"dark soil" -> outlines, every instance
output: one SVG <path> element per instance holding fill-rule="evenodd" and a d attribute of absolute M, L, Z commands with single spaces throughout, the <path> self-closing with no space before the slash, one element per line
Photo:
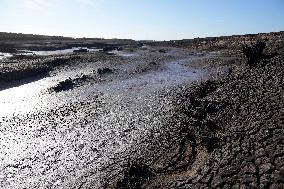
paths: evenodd
<path fill-rule="evenodd" d="M 284 59 L 283 49 L 277 49 L 279 54 L 258 60 L 252 69 L 246 61 L 230 70 L 227 76 L 213 81 L 207 81 L 193 88 L 183 88 L 181 93 L 176 98 L 176 110 L 178 114 L 187 116 L 180 130 L 179 144 L 171 158 L 166 154 L 157 158 L 147 156 L 145 162 L 128 166 L 124 175 L 113 188 L 210 188 L 284 188 L 284 145 L 283 141 L 284 131 L 283 123 L 284 111 L 283 91 Z M 172 120 L 178 120 L 174 116 Z"/>
<path fill-rule="evenodd" d="M 162 70 L 165 63 L 198 54 L 202 55 L 191 62 L 184 62 L 189 67 L 200 68 L 204 71 L 227 68 L 219 77 L 207 78 L 200 82 L 184 84 L 148 94 L 151 98 L 142 99 L 138 96 L 144 90 L 130 90 L 126 93 L 134 92 L 139 94 L 133 98 L 119 99 L 127 93 L 116 96 L 114 92 L 93 94 L 85 98 L 61 106 L 46 112 L 42 111 L 17 117 L 17 115 L 3 120 L 0 125 L 5 137 L 1 141 L 28 143 L 25 149 L 17 149 L 28 153 L 13 163 L 7 161 L 10 151 L 1 157 L 6 158 L 1 167 L 1 187 L 21 187 L 24 181 L 27 188 L 46 187 L 83 188 L 96 188 L 104 184 L 106 188 L 128 189 L 151 188 L 262 188 L 284 188 L 284 140 L 283 113 L 284 106 L 283 95 L 284 55 L 283 32 L 276 33 L 162 42 L 147 43 L 147 55 L 138 57 L 109 56 L 104 52 L 41 57 L 37 56 L 16 56 L 0 63 L 0 90 L 29 81 L 29 78 L 45 77 L 52 73 L 86 68 L 85 72 L 75 72 L 73 76 L 68 75 L 50 89 L 53 95 L 67 95 L 70 91 L 85 93 L 84 86 L 102 82 L 107 83 L 117 78 L 117 82 L 147 73 L 155 74 L 157 70 Z M 87 47 L 99 43 L 111 50 L 133 42 L 126 40 L 110 41 L 99 39 L 82 39 L 78 40 L 55 37 L 45 38 L 38 36 L 28 35 L 19 40 L 19 35 L 9 35 L 5 41 L 5 34 L 0 33 L 0 51 L 11 52 L 21 44 L 30 49 L 59 49 L 83 43 Z M 253 67 L 249 62 L 256 57 L 242 55 L 242 46 L 266 38 L 266 49 L 260 52 L 263 56 L 253 61 Z M 128 139 L 134 140 L 130 149 L 115 154 L 112 148 L 128 142 Z M 138 43 L 134 42 L 133 46 L 123 46 L 123 50 L 136 52 Z M 99 153 L 110 155 L 108 162 L 103 162 L 109 157 L 101 156 L 95 159 Z M 49 144 L 45 137 L 53 141 L 54 147 L 49 148 Z M 214 52 L 212 57 L 203 57 L 207 52 Z M 79 139 L 89 139 L 88 143 L 80 143 Z M 54 40 L 48 45 L 42 45 L 44 41 Z M 132 136 L 142 137 L 136 143 Z M 71 167 L 61 172 L 61 166 Z M 42 165 L 48 165 L 47 167 L 37 172 Z M 102 126 L 107 126 L 105 130 L 100 130 Z M 69 90 L 66 94 L 58 92 Z M 163 52 L 158 49 L 168 49 Z M 98 175 L 102 172 L 107 175 Z M 144 101 L 149 101 L 150 106 Z M 57 181 L 63 181 L 53 185 Z"/>

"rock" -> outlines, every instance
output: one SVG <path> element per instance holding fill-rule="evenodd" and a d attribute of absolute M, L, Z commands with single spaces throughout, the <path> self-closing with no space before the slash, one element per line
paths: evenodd
<path fill-rule="evenodd" d="M 271 183 L 271 175 L 267 174 L 265 174 L 260 177 L 261 188 L 267 188 Z"/>
<path fill-rule="evenodd" d="M 226 166 L 224 167 L 219 170 L 219 174 L 223 177 L 230 177 L 237 173 L 239 170 L 235 167 L 230 166 Z"/>
<path fill-rule="evenodd" d="M 118 46 L 117 51 L 122 51 L 123 49 L 123 47 L 119 47 Z"/>
<path fill-rule="evenodd" d="M 273 171 L 274 170 L 274 166 L 270 163 L 265 163 L 267 164 L 263 164 L 259 166 L 259 174 L 261 175 L 265 173 L 269 173 Z"/>
<path fill-rule="evenodd" d="M 162 53 L 166 53 L 166 50 L 164 49 L 160 49 L 159 52 Z"/>
<path fill-rule="evenodd" d="M 109 47 L 104 47 L 103 50 L 103 52 L 107 52 L 112 51 L 117 49 L 117 47 L 111 46 L 107 46 Z"/>
<path fill-rule="evenodd" d="M 240 185 L 238 184 L 234 184 L 232 187 L 232 189 L 240 189 Z"/>
<path fill-rule="evenodd" d="M 245 166 L 242 170 L 243 173 L 246 174 L 255 174 L 256 172 L 256 168 L 254 164 L 250 162 L 251 163 L 249 163 L 246 165 Z"/>
<path fill-rule="evenodd" d="M 256 175 L 242 175 L 240 181 L 242 183 L 248 184 L 249 183 L 257 183 L 257 179 Z"/>
<path fill-rule="evenodd" d="M 73 52 L 78 53 L 85 52 L 89 52 L 89 50 L 87 49 L 81 48 L 77 50 L 73 50 Z"/>
<path fill-rule="evenodd" d="M 283 189 L 284 188 L 284 184 L 282 183 L 276 183 L 278 184 L 275 183 L 273 184 L 268 188 L 271 189 Z"/>
<path fill-rule="evenodd" d="M 267 163 L 268 163 L 272 162 L 270 160 L 270 158 L 266 157 L 260 157 L 262 158 L 257 158 L 255 162 L 255 164 L 259 166 L 259 165 Z"/>
<path fill-rule="evenodd" d="M 211 184 L 212 188 L 215 188 L 222 185 L 224 182 L 220 176 L 215 176 L 212 181 Z"/>
<path fill-rule="evenodd" d="M 274 160 L 276 166 L 279 167 L 283 167 L 284 165 L 284 156 L 280 157 L 275 158 L 275 162 Z"/>
<path fill-rule="evenodd" d="M 256 149 L 255 154 L 256 158 L 262 157 L 266 155 L 265 150 L 262 148 L 261 148 L 257 150 Z"/>

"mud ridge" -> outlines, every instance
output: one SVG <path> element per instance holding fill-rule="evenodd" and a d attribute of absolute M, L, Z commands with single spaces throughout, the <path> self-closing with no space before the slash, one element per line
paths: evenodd
<path fill-rule="evenodd" d="M 231 71 L 226 77 L 213 81 L 207 81 L 196 87 L 195 92 L 188 92 L 189 89 L 184 89 L 182 95 L 177 97 L 177 113 L 189 116 L 180 131 L 181 141 L 170 161 L 161 168 L 157 161 L 164 161 L 162 156 L 155 162 L 148 164 L 138 164 L 147 172 L 151 172 L 151 175 L 135 177 L 141 170 L 130 164 L 127 172 L 114 188 L 219 188 L 284 188 L 284 169 L 283 160 L 284 156 L 283 139 L 284 131 L 282 118 L 283 114 L 283 70 L 283 54 L 278 54 L 257 62 L 253 69 L 244 63 Z"/>

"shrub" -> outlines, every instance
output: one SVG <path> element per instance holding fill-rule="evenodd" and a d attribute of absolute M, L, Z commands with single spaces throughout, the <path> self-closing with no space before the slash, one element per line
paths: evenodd
<path fill-rule="evenodd" d="M 53 90 L 53 91 L 57 92 L 64 91 L 68 90 L 73 89 L 75 84 L 73 82 L 71 78 L 70 78 L 68 79 L 67 79 L 63 81 L 59 82 L 59 84 L 52 88 Z"/>
<path fill-rule="evenodd" d="M 142 187 L 143 183 L 151 177 L 153 176 L 153 173 L 150 171 L 148 166 L 142 163 L 133 163 L 128 165 L 128 169 L 126 171 L 125 169 L 124 175 L 122 180 L 119 180 L 115 188 L 118 189 L 132 189 L 137 188 L 137 189 Z"/>
<path fill-rule="evenodd" d="M 98 67 L 97 72 L 99 75 L 108 74 L 113 72 L 112 69 L 108 68 L 104 67 L 106 68 L 99 68 Z"/>
<path fill-rule="evenodd" d="M 160 49 L 159 52 L 162 53 L 166 53 L 166 50 L 164 49 Z"/>
<path fill-rule="evenodd" d="M 257 62 L 258 62 L 264 58 L 265 56 L 263 52 L 266 46 L 266 43 L 262 41 L 258 41 L 254 44 L 248 45 L 244 45 L 242 51 L 245 56 L 246 56 L 247 60 L 247 64 L 251 67 L 255 66 Z"/>
<path fill-rule="evenodd" d="M 216 137 L 207 136 L 203 138 L 202 141 L 204 145 L 208 151 L 208 152 L 212 152 L 214 149 L 219 147 L 220 139 Z"/>

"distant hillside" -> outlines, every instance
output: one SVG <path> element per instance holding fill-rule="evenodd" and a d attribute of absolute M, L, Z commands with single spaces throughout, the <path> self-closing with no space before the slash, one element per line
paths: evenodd
<path fill-rule="evenodd" d="M 282 42 L 284 38 L 284 31 L 279 31 L 281 32 L 262 33 L 256 34 L 236 35 L 228 36 L 212 37 L 202 38 L 186 39 L 180 40 L 162 41 L 148 42 L 147 44 L 154 46 L 172 46 L 176 47 L 189 48 L 201 50 L 205 49 L 208 50 L 232 49 L 237 49 L 242 46 L 240 45 L 246 43 L 247 43 L 258 40 L 265 40 L 272 43 L 275 43 L 284 44 L 280 42 Z"/>
<path fill-rule="evenodd" d="M 30 34 L 14 33 L 0 32 L 0 39 L 1 41 L 18 40 L 74 40 L 74 39 L 70 37 L 56 36 L 52 36 L 40 35 Z"/>
<path fill-rule="evenodd" d="M 127 39 L 113 39 L 95 38 L 76 38 L 60 36 L 52 36 L 44 35 L 30 34 L 16 33 L 0 32 L 0 41 L 20 40 L 72 40 L 76 41 L 80 40 L 93 41 L 125 41 L 132 42 L 135 40 Z"/>
<path fill-rule="evenodd" d="M 74 38 L 70 37 L 56 36 L 36 35 L 32 34 L 12 33 L 0 32 L 0 52 L 10 52 L 12 53 L 22 49 L 23 50 L 57 50 L 69 48 L 77 46 L 102 48 L 110 46 L 113 47 L 113 46 L 134 45 L 138 42 L 130 39 L 114 39 L 92 38 Z"/>

